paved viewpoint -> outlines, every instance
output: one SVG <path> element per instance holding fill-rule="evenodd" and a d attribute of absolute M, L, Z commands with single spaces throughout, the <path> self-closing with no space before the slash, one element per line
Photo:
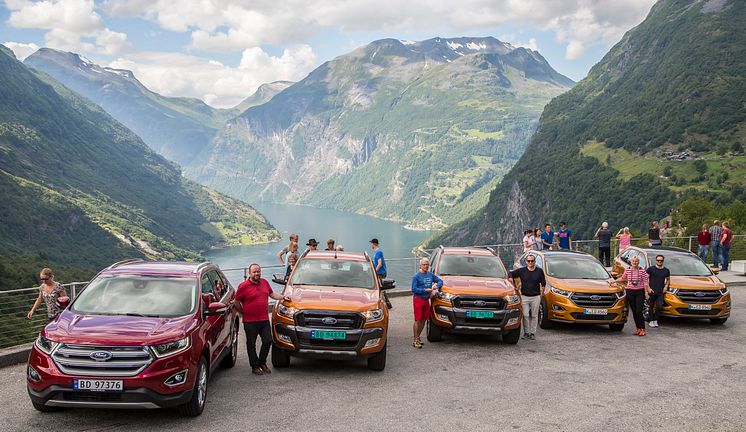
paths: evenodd
<path fill-rule="evenodd" d="M 104 431 L 257 431 L 440 430 L 594 431 L 601 430 L 742 431 L 746 422 L 746 287 L 731 288 L 734 305 L 731 319 L 723 326 L 715 326 L 706 321 L 683 322 L 666 320 L 644 338 L 632 337 L 629 322 L 623 333 L 612 333 L 604 327 L 562 327 L 537 333 L 537 341 L 520 341 L 517 346 L 508 346 L 485 337 L 451 336 L 436 344 L 428 343 L 419 351 L 411 347 L 411 301 L 409 297 L 395 298 L 386 371 L 379 373 L 368 371 L 363 362 L 328 362 L 293 358 L 290 369 L 276 370 L 269 376 L 252 376 L 243 347 L 236 368 L 214 374 L 209 387 L 208 404 L 203 415 L 195 419 L 182 418 L 173 410 L 130 411 L 72 410 L 49 414 L 35 412 L 26 394 L 24 364 L 5 368 L 0 376 L 0 431 L 44 430 Z"/>

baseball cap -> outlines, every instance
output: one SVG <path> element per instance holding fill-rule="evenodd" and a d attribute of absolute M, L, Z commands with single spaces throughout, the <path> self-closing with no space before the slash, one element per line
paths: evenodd
<path fill-rule="evenodd" d="M 370 240 L 370 243 L 377 244 L 379 244 L 379 240 L 376 238 L 374 238 Z"/>

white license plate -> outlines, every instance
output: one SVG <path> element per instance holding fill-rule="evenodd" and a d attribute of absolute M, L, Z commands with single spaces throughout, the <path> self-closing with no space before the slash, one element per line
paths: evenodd
<path fill-rule="evenodd" d="M 123 380 L 106 380 L 84 379 L 73 379 L 73 390 L 80 391 L 99 391 L 103 392 L 116 391 L 123 391 Z"/>
<path fill-rule="evenodd" d="M 710 310 L 712 309 L 712 305 L 708 304 L 691 304 L 687 307 L 691 310 Z"/>
<path fill-rule="evenodd" d="M 608 315 L 608 309 L 585 309 L 584 312 L 585 315 Z"/>

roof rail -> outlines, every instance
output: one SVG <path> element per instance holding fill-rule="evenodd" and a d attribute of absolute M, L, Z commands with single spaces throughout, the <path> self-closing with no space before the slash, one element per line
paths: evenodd
<path fill-rule="evenodd" d="M 300 258 L 302 258 L 306 256 L 310 251 L 310 248 L 308 248 L 301 254 Z"/>
<path fill-rule="evenodd" d="M 371 260 L 371 259 L 367 251 L 365 251 L 363 252 L 365 257 L 370 260 Z"/>
<path fill-rule="evenodd" d="M 493 255 L 497 256 L 497 254 L 495 250 L 491 247 L 490 248 L 489 246 L 485 248 L 493 254 Z"/>
<path fill-rule="evenodd" d="M 122 260 L 111 265 L 107 268 L 110 269 L 115 268 L 129 263 L 145 261 L 143 259 L 139 258 L 131 258 L 133 259 L 128 259 Z"/>
<path fill-rule="evenodd" d="M 194 269 L 193 273 L 199 273 L 202 269 L 202 268 L 207 266 L 211 264 L 210 262 L 205 262 L 207 261 L 199 263 L 195 270 Z"/>

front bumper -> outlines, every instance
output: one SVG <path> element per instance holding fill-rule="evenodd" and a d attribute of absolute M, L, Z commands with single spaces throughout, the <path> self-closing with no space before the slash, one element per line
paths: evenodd
<path fill-rule="evenodd" d="M 546 304 L 548 318 L 553 321 L 571 323 L 594 324 L 615 324 L 626 323 L 628 312 L 626 297 L 618 300 L 610 307 L 595 306 L 591 307 L 578 306 L 575 302 L 568 298 L 553 294 L 545 295 L 543 300 Z M 607 313 L 602 315 L 589 314 L 585 311 L 593 309 L 605 309 Z"/>
<path fill-rule="evenodd" d="M 432 306 L 431 315 L 431 323 L 446 329 L 451 333 L 470 334 L 497 334 L 517 329 L 521 324 L 520 319 L 521 313 L 518 308 L 511 308 L 499 310 L 493 310 L 494 318 L 475 318 L 467 317 L 467 313 L 468 309 L 453 307 L 436 303 Z"/>
<path fill-rule="evenodd" d="M 713 303 L 686 303 L 673 294 L 667 293 L 664 296 L 664 304 L 660 314 L 661 316 L 681 318 L 692 318 L 696 319 L 709 318 L 725 318 L 730 316 L 731 306 L 731 299 L 730 294 L 722 295 L 719 300 Z M 710 310 L 691 309 L 691 306 L 696 307 L 709 306 Z"/>
<path fill-rule="evenodd" d="M 38 392 L 28 386 L 28 393 L 32 401 L 41 405 L 63 407 L 122 409 L 149 409 L 174 407 L 188 403 L 192 395 L 192 389 L 172 394 L 159 394 L 147 388 L 126 388 L 121 392 L 92 392 L 74 391 L 69 387 L 57 385 L 52 385 Z"/>
<path fill-rule="evenodd" d="M 293 356 L 325 359 L 346 358 L 369 357 L 381 351 L 385 344 L 385 333 L 382 327 L 374 327 L 358 329 L 340 329 L 346 333 L 345 339 L 333 340 L 311 339 L 312 330 L 329 330 L 280 323 L 276 323 L 274 327 L 273 336 L 274 342 L 277 347 L 287 351 Z M 366 346 L 368 341 L 378 339 L 377 343 Z"/>

